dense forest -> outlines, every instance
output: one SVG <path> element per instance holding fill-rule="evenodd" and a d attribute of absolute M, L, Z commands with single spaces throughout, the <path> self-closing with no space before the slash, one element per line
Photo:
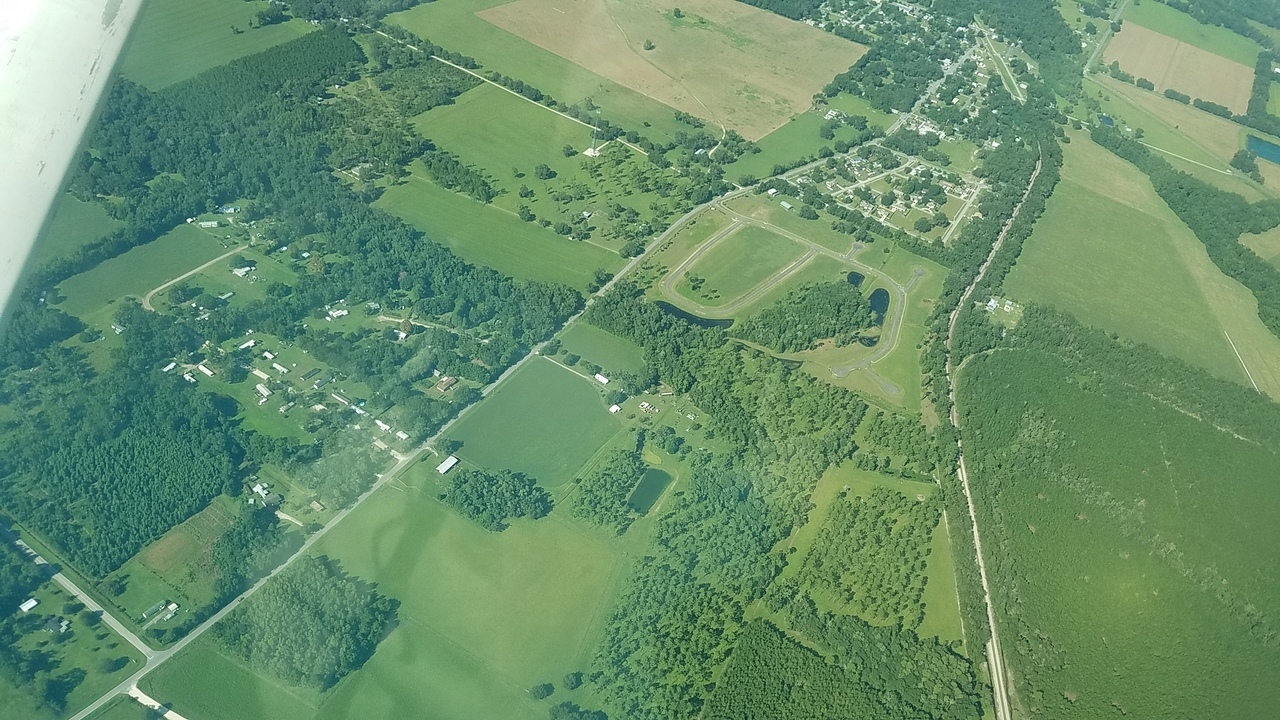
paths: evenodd
<path fill-rule="evenodd" d="M 399 602 L 377 592 L 376 588 L 346 573 L 332 560 L 326 557 L 305 556 L 273 579 L 258 594 L 215 626 L 215 634 L 225 647 L 254 667 L 293 685 L 326 689 L 363 664 L 394 625 Z"/>
<path fill-rule="evenodd" d="M 629 496 L 647 468 L 637 451 L 620 449 L 609 456 L 578 481 L 578 489 L 573 506 L 573 514 L 594 524 L 609 528 L 622 535 L 636 517 L 636 513 L 628 505 Z"/>
<path fill-rule="evenodd" d="M 522 473 L 504 469 L 489 471 L 458 469 L 444 479 L 445 489 L 439 498 L 463 515 L 491 531 L 503 531 L 511 519 L 523 517 L 537 519 L 545 516 L 552 509 L 552 502 L 548 493 L 538 485 L 534 479 Z"/>
<path fill-rule="evenodd" d="M 874 317 L 868 301 L 859 288 L 848 282 L 828 282 L 801 287 L 732 328 L 731 335 L 763 345 L 780 352 L 792 352 L 812 349 L 821 340 L 830 340 L 837 346 L 848 345 L 858 340 L 861 332 L 874 324 Z"/>

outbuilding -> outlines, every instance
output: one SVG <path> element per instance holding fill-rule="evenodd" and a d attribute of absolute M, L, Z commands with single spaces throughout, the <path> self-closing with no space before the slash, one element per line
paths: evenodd
<path fill-rule="evenodd" d="M 450 455 L 436 467 L 437 472 L 442 475 L 445 474 L 458 464 L 459 460 L 455 456 Z"/>

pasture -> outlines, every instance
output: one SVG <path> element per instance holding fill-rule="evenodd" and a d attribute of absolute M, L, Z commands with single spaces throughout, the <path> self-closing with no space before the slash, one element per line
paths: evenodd
<path fill-rule="evenodd" d="M 687 276 L 677 279 L 677 293 L 696 304 L 719 308 L 740 299 L 805 254 L 805 248 L 785 237 L 760 226 L 745 224 L 709 248 L 687 270 Z"/>
<path fill-rule="evenodd" d="M 481 11 L 479 17 L 594 73 L 674 108 L 737 131 L 752 141 L 764 136 L 810 106 L 812 96 L 837 74 L 846 71 L 866 51 L 864 47 L 809 26 L 754 7 L 727 0 L 694 0 L 680 3 L 681 17 L 675 17 L 671 0 L 518 0 Z"/>
<path fill-rule="evenodd" d="M 490 267 L 515 278 L 562 283 L 582 290 L 586 288 L 596 269 L 616 270 L 624 264 L 622 258 L 609 250 L 586 243 L 571 240 L 534 224 L 523 222 L 513 214 L 492 205 L 482 205 L 467 197 L 440 187 L 426 178 L 424 169 L 416 162 L 411 167 L 413 174 L 403 183 L 389 187 L 374 205 L 401 218 L 426 234 L 428 238 L 445 245 L 467 262 Z"/>
<path fill-rule="evenodd" d="M 1241 242 L 1251 249 L 1260 257 L 1274 265 L 1280 268 L 1280 228 L 1276 228 L 1261 234 L 1249 234 L 1242 236 Z"/>
<path fill-rule="evenodd" d="M 1254 68 L 1252 62 L 1244 64 L 1128 21 L 1105 49 L 1103 57 L 1106 63 L 1118 62 L 1121 68 L 1139 78 L 1147 78 L 1161 92 L 1169 88 L 1228 107 L 1235 113 L 1242 113 L 1246 110 L 1252 86 Z"/>
<path fill-rule="evenodd" d="M 339 720 L 358 712 L 363 717 L 418 717 L 425 707 L 442 720 L 495 717 L 532 720 L 546 718 L 546 705 L 531 699 L 526 689 L 539 682 L 556 682 L 569 671 L 586 670 L 619 573 L 619 560 L 609 547 L 556 514 L 537 521 L 518 521 L 502 533 L 489 533 L 435 501 L 434 469 L 427 463 L 411 469 L 402 482 L 381 490 L 316 547 L 316 551 L 338 559 L 349 572 L 378 585 L 379 591 L 400 600 L 399 623 L 364 667 L 325 694 L 281 686 L 221 655 L 212 642 L 204 638 L 142 683 L 146 689 L 190 717 L 232 720 L 313 718 Z M 574 696 L 558 688 L 555 700 Z"/>
<path fill-rule="evenodd" d="M 1252 40 L 1221 26 L 1202 24 L 1186 13 L 1160 2 L 1141 2 L 1128 4 L 1123 16 L 1125 26 L 1132 24 L 1172 38 L 1179 42 L 1204 50 L 1232 61 L 1252 68 L 1255 64 L 1260 47 Z"/>
<path fill-rule="evenodd" d="M 604 368 L 606 372 L 612 371 L 638 372 L 644 364 L 643 349 L 631 341 L 621 338 L 584 321 L 578 321 L 558 336 L 566 352 L 573 353 Z"/>
<path fill-rule="evenodd" d="M 819 131 L 825 122 L 824 117 L 829 108 L 820 106 L 816 109 L 806 109 L 790 117 L 788 121 L 759 139 L 757 144 L 762 152 L 743 155 L 725 169 L 727 176 L 735 180 L 745 175 L 763 178 L 772 175 L 774 166 L 791 162 L 799 158 L 812 156 L 816 158 L 820 147 L 833 147 L 837 140 L 851 140 L 856 133 L 851 127 L 845 126 L 836 129 L 834 137 L 829 140 L 821 138 Z M 846 94 L 842 94 L 828 100 L 829 106 L 852 115 L 867 117 L 871 125 L 887 128 L 893 121 L 893 116 L 876 110 L 863 98 Z"/>
<path fill-rule="evenodd" d="M 480 62 L 487 69 L 516 77 L 567 104 L 578 104 L 589 98 L 602 109 L 602 117 L 629 129 L 633 128 L 660 142 L 670 141 L 676 132 L 688 128 L 675 121 L 671 108 L 662 103 L 595 73 L 481 19 L 476 13 L 503 4 L 507 0 L 451 0 L 447 2 L 424 3 L 408 10 L 388 16 L 387 20 L 421 36 L 443 44 L 447 49 L 465 53 Z"/>
<path fill-rule="evenodd" d="M 1055 305 L 1074 314 L 1081 321 L 1144 343 L 1240 384 L 1249 382 L 1228 340 L 1228 334 L 1260 387 L 1274 396 L 1280 395 L 1280 343 L 1257 319 L 1255 301 L 1244 287 L 1222 275 L 1206 254 L 1203 245 L 1167 207 L 1138 170 L 1076 133 L 1066 150 L 1062 178 L 1004 286 L 1009 295 L 1020 302 L 1039 302 Z"/>
<path fill-rule="evenodd" d="M 450 438 L 462 442 L 462 448 L 455 454 L 464 461 L 485 468 L 504 468 L 526 473 L 545 487 L 553 489 L 569 481 L 588 460 L 622 428 L 617 418 L 609 413 L 596 384 L 547 359 L 538 356 L 521 368 L 486 400 L 462 417 L 449 433 Z"/>
<path fill-rule="evenodd" d="M 107 260 L 90 270 L 67 279 L 58 286 L 59 293 L 66 298 L 59 307 L 70 314 L 82 317 L 126 296 L 140 298 L 153 289 L 173 278 L 183 274 L 228 251 L 221 240 L 191 224 L 184 224 L 149 243 L 133 248 L 121 255 Z"/>
<path fill-rule="evenodd" d="M 51 216 L 27 260 L 28 265 L 34 268 L 49 262 L 70 256 L 80 248 L 104 236 L 121 226 L 121 222 L 110 217 L 102 207 L 94 203 L 83 202 L 68 194 L 63 194 L 54 204 Z"/>
<path fill-rule="evenodd" d="M 1233 435 L 1181 411 L 1177 399 L 1165 405 L 1126 387 L 1124 376 L 1080 383 L 1076 369 L 1045 353 L 1015 350 L 976 356 L 958 376 L 957 405 L 961 408 L 969 472 L 983 513 L 984 542 L 1004 549 L 992 585 L 1004 635 L 1024 638 L 1005 650 L 1022 702 L 1039 707 L 1036 716 L 1068 719 L 1110 716 L 1120 708 L 1131 717 L 1199 717 L 1248 718 L 1268 715 L 1280 700 L 1280 686 L 1273 682 L 1280 651 L 1262 636 L 1280 610 L 1275 563 L 1257 548 L 1280 544 L 1280 506 L 1271 494 L 1280 466 L 1275 448 Z"/>
<path fill-rule="evenodd" d="M 148 0 L 120 60 L 119 71 L 125 77 L 152 90 L 157 90 L 193 77 L 204 71 L 300 37 L 314 28 L 299 18 L 264 27 L 251 27 L 250 23 L 259 12 L 272 6 L 265 0 Z"/>

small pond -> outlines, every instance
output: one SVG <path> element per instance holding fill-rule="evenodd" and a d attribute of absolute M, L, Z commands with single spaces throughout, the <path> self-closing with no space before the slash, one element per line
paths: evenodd
<path fill-rule="evenodd" d="M 654 468 L 648 468 L 628 499 L 628 506 L 643 515 L 649 511 L 672 480 L 671 476 L 664 471 Z"/>
<path fill-rule="evenodd" d="M 870 306 L 875 316 L 875 325 L 882 325 L 889 306 L 889 301 L 890 297 L 888 291 L 883 288 L 878 288 L 872 292 L 869 298 Z"/>
<path fill-rule="evenodd" d="M 1107 126 L 1114 126 L 1114 120 L 1107 115 L 1100 115 L 1099 119 L 1101 123 Z"/>
<path fill-rule="evenodd" d="M 860 287 L 865 278 L 864 275 L 857 272 L 849 272 L 846 279 L 848 283 L 856 287 Z"/>
<path fill-rule="evenodd" d="M 1280 146 L 1267 140 L 1249 134 L 1247 141 L 1247 149 L 1261 158 L 1274 163 L 1280 164 Z"/>
<path fill-rule="evenodd" d="M 690 313 L 680 308 L 665 301 L 658 300 L 655 304 L 664 311 L 674 316 L 701 327 L 708 328 L 718 327 L 727 328 L 733 324 L 733 319 L 716 319 L 704 318 Z"/>

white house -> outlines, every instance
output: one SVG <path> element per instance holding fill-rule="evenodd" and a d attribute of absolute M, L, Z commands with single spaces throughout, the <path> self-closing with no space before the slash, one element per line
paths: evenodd
<path fill-rule="evenodd" d="M 620 405 L 615 404 L 610 406 L 608 410 L 612 414 L 617 414 L 621 409 Z"/>
<path fill-rule="evenodd" d="M 214 371 L 208 368 L 202 364 L 198 364 L 197 369 L 204 374 L 209 377 L 214 376 Z"/>
<path fill-rule="evenodd" d="M 166 366 L 162 368 L 162 372 L 168 373 L 176 367 L 176 362 L 170 361 Z"/>
<path fill-rule="evenodd" d="M 599 373 L 594 374 L 594 379 L 603 385 L 607 385 L 609 383 L 609 379 L 605 376 Z"/>
<path fill-rule="evenodd" d="M 29 612 L 36 607 L 40 602 L 34 598 L 30 598 L 20 604 L 19 609 L 25 613 Z"/>
<path fill-rule="evenodd" d="M 239 345 L 238 349 L 243 350 L 251 348 L 256 345 L 256 339 L 250 339 Z"/>
<path fill-rule="evenodd" d="M 281 374 L 287 374 L 289 369 L 278 363 L 273 362 L 272 367 L 275 371 Z"/>
<path fill-rule="evenodd" d="M 260 369 L 255 368 L 251 370 L 252 374 L 261 379 L 265 380 L 269 380 L 271 379 L 269 375 Z"/>
<path fill-rule="evenodd" d="M 439 474 L 444 475 L 456 465 L 459 461 L 455 456 L 451 455 L 440 463 L 436 469 Z"/>
<path fill-rule="evenodd" d="M 402 431 L 397 431 L 395 434 L 398 439 L 402 441 L 406 441 L 409 439 L 409 435 Z"/>
<path fill-rule="evenodd" d="M 261 383 L 255 385 L 255 389 L 264 399 L 268 397 L 272 394 L 271 390 Z"/>
<path fill-rule="evenodd" d="M 389 432 L 391 429 L 390 425 L 380 420 L 375 419 L 375 425 L 385 432 Z"/>

